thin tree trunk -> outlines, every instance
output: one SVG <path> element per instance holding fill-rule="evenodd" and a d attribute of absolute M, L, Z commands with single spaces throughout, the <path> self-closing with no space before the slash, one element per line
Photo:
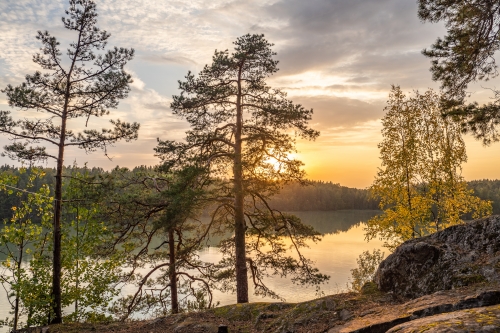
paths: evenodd
<path fill-rule="evenodd" d="M 243 183 L 242 158 L 242 127 L 243 119 L 241 103 L 241 68 L 238 79 L 238 90 L 236 112 L 237 110 L 235 138 L 235 151 L 233 168 L 234 186 L 233 188 L 235 197 L 234 207 L 235 209 L 235 242 L 236 272 L 237 303 L 248 303 L 248 284 L 246 260 L 245 241 L 245 235 L 246 227 L 244 217 L 244 209 L 243 204 L 244 200 Z"/>
<path fill-rule="evenodd" d="M 15 305 L 14 314 L 13 330 L 15 331 L 17 330 L 19 314 L 19 291 L 16 291 Z M 21 265 L 23 257 L 24 246 L 22 244 L 24 240 L 22 238 L 21 242 L 21 246 L 20 244 L 19 249 L 20 254 L 18 259 L 17 266 L 16 279 L 19 284 L 20 277 L 20 273 Z"/>
<path fill-rule="evenodd" d="M 410 214 L 412 215 L 411 193 L 410 186 L 410 177 L 409 170 L 408 159 L 411 154 L 407 152 L 405 139 L 404 132 L 402 135 L 402 147 L 406 157 L 405 166 L 406 180 L 406 184 L 408 207 Z M 413 217 L 411 215 L 412 221 L 411 220 L 412 228 L 412 239 L 414 239 L 416 235 L 415 234 L 415 224 L 413 220 Z M 406 126 L 401 128 L 405 128 L 406 127 L 410 129 L 409 124 L 405 124 Z"/>
<path fill-rule="evenodd" d="M 175 259 L 175 246 L 174 231 L 171 227 L 168 232 L 169 252 L 169 268 L 170 272 L 169 277 L 170 277 L 171 297 L 171 313 L 176 315 L 179 311 L 178 299 L 177 282 L 176 266 Z"/>
<path fill-rule="evenodd" d="M 79 304 L 78 305 L 79 299 L 79 292 L 80 294 L 79 285 L 79 276 L 80 272 L 79 271 L 79 252 L 80 248 L 79 229 L 79 223 L 80 219 L 79 210 L 79 206 L 77 206 L 76 221 L 76 248 L 77 253 L 76 258 L 76 284 L 75 282 L 76 292 L 75 306 L 74 308 L 76 321 L 78 322 L 78 318 Z"/>
<path fill-rule="evenodd" d="M 82 34 L 82 30 L 80 30 L 77 45 L 70 69 L 67 75 L 65 93 L 65 100 L 61 117 L 61 124 L 60 139 L 58 149 L 58 153 L 56 174 L 55 195 L 55 208 L 53 230 L 54 245 L 53 250 L 53 281 L 52 288 L 53 310 L 55 317 L 48 323 L 53 324 L 57 324 L 62 323 L 62 313 L 61 278 L 62 265 L 61 258 L 61 238 L 62 194 L 62 175 L 64 159 L 64 154 L 66 131 L 68 112 L 68 108 L 70 100 L 71 78 L 72 74 L 80 47 L 80 43 Z"/>
<path fill-rule="evenodd" d="M 53 229 L 53 240 L 54 244 L 53 251 L 53 273 L 52 290 L 54 318 L 50 322 L 50 324 L 57 324 L 62 323 L 61 288 L 61 273 L 62 269 L 61 256 L 61 239 L 62 235 L 61 230 L 62 202 L 62 176 L 64 156 L 64 146 L 66 130 L 67 106 L 66 103 L 63 113 L 61 127 L 61 132 L 58 155 L 56 176 L 55 193 L 55 209 Z"/>

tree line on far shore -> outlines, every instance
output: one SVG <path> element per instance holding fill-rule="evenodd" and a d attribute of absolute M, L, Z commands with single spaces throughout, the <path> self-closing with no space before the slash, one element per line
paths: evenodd
<path fill-rule="evenodd" d="M 341 185 L 337 183 L 322 181 L 309 181 L 305 184 L 295 183 L 291 183 L 284 186 L 281 191 L 272 198 L 271 202 L 276 209 L 283 211 L 324 211 L 347 210 L 375 210 L 379 209 L 379 199 L 375 198 L 371 196 L 368 189 L 353 188 Z M 475 195 L 484 200 L 488 200 L 492 202 L 493 214 L 500 214 L 500 180 L 481 179 L 483 180 L 472 180 L 467 182 L 469 188 L 473 190 Z M 4 192 L 0 192 L 0 221 L 11 217 L 12 213 L 11 208 L 17 205 L 18 198 Z M 54 182 L 55 169 L 51 168 L 44 168 L 45 176 L 34 184 L 33 190 L 37 192 L 44 183 L 52 187 Z M 19 177 L 19 188 L 24 188 L 28 180 L 28 174 L 20 174 L 19 168 L 7 165 L 0 166 L 0 172 L 8 172 Z M 87 169 L 89 173 L 93 175 L 103 174 L 107 171 L 101 168 L 94 167 Z M 147 169 L 152 167 L 141 166 L 129 171 L 132 172 L 136 169 Z"/>

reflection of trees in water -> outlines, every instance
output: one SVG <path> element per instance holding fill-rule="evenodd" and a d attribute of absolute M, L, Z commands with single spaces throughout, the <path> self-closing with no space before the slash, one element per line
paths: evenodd
<path fill-rule="evenodd" d="M 312 211 L 290 212 L 302 219 L 303 222 L 314 227 L 316 231 L 326 234 L 333 234 L 347 231 L 351 228 L 358 225 L 362 222 L 364 222 L 380 213 L 380 211 L 374 210 L 343 210 L 341 211 Z M 205 244 L 208 246 L 217 246 L 220 241 L 228 235 L 211 235 Z M 157 246 L 164 240 L 159 238 L 153 242 L 152 246 Z M 5 260 L 5 256 L 0 253 L 0 261 Z M 209 217 L 200 217 L 203 222 L 205 219 L 208 223 Z"/>
<path fill-rule="evenodd" d="M 324 234 L 333 234 L 347 231 L 353 227 L 365 222 L 376 215 L 380 214 L 380 210 L 342 210 L 338 211 L 308 211 L 288 212 L 297 216 L 306 224 L 311 225 L 317 231 Z M 217 246 L 220 241 L 229 235 L 210 235 L 210 237 L 206 243 L 207 246 Z M 200 220 L 208 222 L 210 217 L 202 216 Z"/>
<path fill-rule="evenodd" d="M 380 214 L 380 211 L 374 210 L 345 210 L 341 211 L 320 211 L 298 212 L 290 212 L 300 218 L 301 218 L 303 222 L 314 227 L 316 231 L 326 234 L 344 232 L 348 231 L 351 228 L 358 225 L 379 214 Z"/>

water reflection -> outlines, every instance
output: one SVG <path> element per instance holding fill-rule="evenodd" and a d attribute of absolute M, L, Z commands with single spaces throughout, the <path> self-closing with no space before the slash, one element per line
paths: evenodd
<path fill-rule="evenodd" d="M 318 231 L 325 234 L 321 242 L 309 244 L 310 248 L 304 249 L 303 254 L 308 258 L 314 261 L 321 272 L 331 277 L 329 283 L 320 288 L 326 295 L 340 292 L 345 290 L 350 276 L 350 270 L 356 267 L 356 259 L 364 251 L 382 248 L 382 242 L 374 240 L 368 243 L 364 240 L 363 222 L 380 213 L 379 211 L 345 210 L 347 211 L 329 211 L 289 212 L 301 218 L 303 222 L 312 226 Z M 287 279 L 274 277 L 266 280 L 269 287 L 274 290 L 288 302 L 298 302 L 312 299 L 316 297 L 315 287 L 306 287 L 294 285 Z M 200 259 L 209 262 L 216 262 L 222 257 L 215 246 L 221 240 L 212 238 L 208 244 L 213 246 L 206 247 L 200 254 Z M 236 299 L 235 295 L 221 293 L 216 291 L 214 295 L 215 301 L 219 301 L 221 305 L 234 304 Z M 0 293 L 0 319 L 9 316 L 10 307 L 4 293 Z M 276 301 L 269 298 L 263 298 L 250 295 L 250 301 Z M 123 297 L 135 291 L 131 288 L 124 288 L 121 293 Z M 5 326 L 0 332 L 7 332 Z M 5 259 L 0 256 L 0 260 Z"/>
<path fill-rule="evenodd" d="M 316 231 L 325 234 L 333 234 L 341 232 L 346 232 L 353 227 L 367 221 L 371 218 L 381 213 L 379 210 L 342 210 L 340 211 L 309 211 L 289 212 L 292 214 L 300 218 L 304 222 L 314 227 Z"/>
<path fill-rule="evenodd" d="M 365 222 L 370 218 L 380 213 L 379 211 L 366 211 L 353 210 L 349 211 L 332 211 L 290 212 L 301 218 L 305 223 L 309 224 L 325 235 L 319 243 L 311 243 L 309 248 L 303 249 L 302 253 L 308 258 L 314 261 L 321 272 L 330 276 L 330 281 L 326 284 L 321 286 L 321 292 L 327 295 L 345 291 L 351 275 L 350 270 L 357 267 L 356 259 L 364 251 L 371 251 L 375 249 L 381 249 L 387 253 L 382 247 L 382 242 L 374 239 L 368 243 L 364 239 L 364 230 Z M 300 302 L 313 299 L 317 296 L 315 288 L 295 285 L 285 278 L 273 277 L 266 280 L 268 286 L 289 302 Z M 216 262 L 222 257 L 215 246 L 205 249 L 200 255 L 200 259 L 209 262 Z M 233 304 L 237 300 L 235 295 L 215 292 L 214 298 L 222 305 Z M 277 301 L 270 298 L 263 298 L 250 295 L 250 302 L 263 301 Z"/>

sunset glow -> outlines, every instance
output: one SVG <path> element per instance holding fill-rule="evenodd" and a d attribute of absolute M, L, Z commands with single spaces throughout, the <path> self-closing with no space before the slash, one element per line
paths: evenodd
<path fill-rule="evenodd" d="M 214 50 L 232 49 L 232 43 L 237 37 L 247 33 L 263 33 L 274 46 L 280 70 L 268 80 L 270 86 L 283 89 L 291 100 L 315 111 L 310 125 L 322 133 L 315 142 L 298 141 L 297 158 L 303 161 L 309 178 L 333 182 L 352 187 L 366 188 L 371 184 L 380 164 L 377 145 L 381 140 L 380 121 L 391 84 L 400 85 L 404 91 L 438 89 L 438 84 L 430 79 L 429 61 L 420 52 L 445 33 L 441 24 L 423 24 L 418 20 L 416 1 L 386 0 L 380 1 L 342 0 L 305 2 L 300 0 L 281 1 L 255 0 L 242 2 L 221 0 L 213 1 L 167 1 L 147 0 L 140 3 L 130 0 L 107 0 L 98 2 L 99 27 L 112 33 L 110 46 L 133 47 L 137 55 L 127 66 L 127 70 L 133 77 L 132 91 L 116 110 L 111 110 L 111 118 L 141 122 L 139 140 L 129 143 L 120 143 L 110 149 L 109 159 L 98 152 L 87 155 L 76 149 L 67 151 L 65 164 L 79 163 L 111 169 L 117 165 L 129 167 L 159 163 L 153 152 L 157 138 L 181 140 L 189 125 L 171 113 L 170 106 L 172 95 L 179 94 L 177 82 L 190 71 L 196 73 L 210 61 Z M 0 3 L 0 86 L 21 84 L 25 75 L 38 70 L 31 58 L 40 46 L 34 37 L 38 30 L 48 30 L 60 39 L 63 51 L 72 38 L 62 32 L 61 17 L 67 4 L 65 0 L 7 0 Z M 500 143 L 485 147 L 471 137 L 466 137 L 469 160 L 462 170 L 466 179 L 500 178 L 499 161 Z M 473 97 L 481 102 L 488 101 L 490 95 L 479 85 L 472 87 Z M 10 110 L 4 94 L 0 94 L 0 110 Z M 484 87 L 493 87 L 499 83 L 498 79 L 483 83 Z M 14 164 L 8 157 L 0 157 L 0 164 Z M 16 116 L 29 117 L 30 113 L 12 110 Z M 0 146 L 7 144 L 8 138 L 1 136 Z"/>

